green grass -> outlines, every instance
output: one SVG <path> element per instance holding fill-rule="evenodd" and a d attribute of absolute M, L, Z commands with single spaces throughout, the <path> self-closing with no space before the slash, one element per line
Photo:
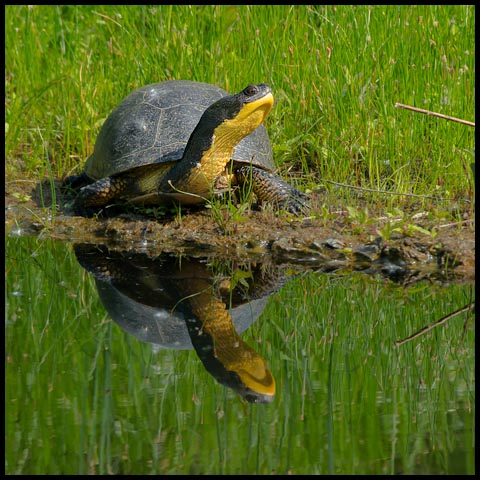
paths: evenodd
<path fill-rule="evenodd" d="M 396 192 L 438 196 L 447 200 L 473 198 L 473 181 L 470 165 L 473 161 L 474 129 L 463 125 L 394 108 L 395 101 L 469 120 L 475 119 L 475 7 L 469 6 L 202 6 L 9 6 L 5 7 L 6 165 L 7 179 L 57 177 L 80 171 L 85 158 L 91 153 L 100 127 L 112 108 L 132 90 L 143 85 L 170 79 L 189 79 L 213 83 L 235 93 L 253 81 L 270 83 L 277 103 L 266 123 L 273 142 L 276 162 L 281 174 L 305 190 L 324 185 L 333 192 L 331 181 Z M 402 197 L 389 197 L 387 202 L 399 202 Z"/>
<path fill-rule="evenodd" d="M 7 238 L 6 301 L 5 467 L 8 474 L 313 474 L 337 473 L 344 474 L 474 474 L 475 464 L 474 319 L 464 314 L 404 345 L 395 348 L 394 342 L 472 301 L 473 285 L 438 286 L 424 283 L 405 289 L 357 275 L 341 277 L 312 273 L 293 280 L 272 297 L 261 318 L 241 336 L 266 359 L 277 383 L 277 395 L 270 405 L 247 405 L 238 395 L 214 382 L 193 351 L 159 351 L 127 334 L 110 320 L 99 300 L 92 277 L 77 264 L 69 245 L 31 238 Z"/>

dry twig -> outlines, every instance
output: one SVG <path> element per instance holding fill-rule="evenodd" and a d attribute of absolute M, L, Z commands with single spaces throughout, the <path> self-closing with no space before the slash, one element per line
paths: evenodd
<path fill-rule="evenodd" d="M 399 103 L 395 103 L 395 108 L 402 108 L 424 114 L 441 118 L 459 123 L 470 126 L 475 127 L 475 123 L 465 120 L 431 111 L 419 108 L 406 105 Z"/>
<path fill-rule="evenodd" d="M 474 307 L 474 302 L 472 302 L 467 305 L 463 307 L 458 310 L 447 315 L 436 322 L 433 323 L 426 326 L 413 334 L 409 336 L 404 339 L 395 341 L 395 345 L 399 346 L 411 340 L 420 336 L 436 327 L 445 323 L 450 319 L 466 311 L 468 311 Z"/>

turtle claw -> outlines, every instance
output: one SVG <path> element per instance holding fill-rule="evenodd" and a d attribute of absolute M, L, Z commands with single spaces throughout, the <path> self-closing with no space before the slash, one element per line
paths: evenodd
<path fill-rule="evenodd" d="M 308 195 L 295 189 L 291 186 L 291 192 L 287 199 L 282 203 L 284 204 L 279 204 L 280 207 L 297 216 L 302 215 L 306 215 L 311 208 L 310 204 L 308 200 Z"/>

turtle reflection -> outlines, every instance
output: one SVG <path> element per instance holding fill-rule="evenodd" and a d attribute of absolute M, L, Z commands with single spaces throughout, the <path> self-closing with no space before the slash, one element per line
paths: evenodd
<path fill-rule="evenodd" d="M 113 320 L 125 330 L 145 342 L 156 344 L 163 348 L 182 349 L 194 349 L 208 372 L 220 383 L 234 390 L 249 402 L 262 403 L 271 402 L 275 394 L 275 381 L 263 358 L 252 348 L 241 339 L 240 335 L 264 310 L 270 294 L 282 284 L 284 276 L 280 274 L 277 267 L 258 264 L 237 268 L 235 272 L 215 272 L 208 260 L 185 257 L 177 258 L 166 253 L 153 259 L 144 254 L 110 251 L 105 247 L 80 244 L 74 247 L 79 264 L 94 275 L 100 299 Z M 220 269 L 226 269 L 223 262 Z"/>

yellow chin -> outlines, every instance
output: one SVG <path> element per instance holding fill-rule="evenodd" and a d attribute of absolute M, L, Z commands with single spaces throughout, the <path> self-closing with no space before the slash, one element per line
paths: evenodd
<path fill-rule="evenodd" d="M 201 162 L 189 172 L 188 176 L 176 185 L 177 188 L 204 197 L 209 197 L 215 180 L 223 171 L 226 165 L 230 160 L 234 147 L 245 137 L 250 134 L 259 126 L 260 126 L 272 108 L 274 101 L 273 95 L 270 93 L 255 101 L 245 104 L 242 109 L 235 118 L 222 122 L 215 130 L 212 145 L 203 155 Z M 192 202 L 195 203 L 196 199 L 192 197 Z"/>
<path fill-rule="evenodd" d="M 274 103 L 274 99 L 272 94 L 268 94 L 258 100 L 245 104 L 242 109 L 235 118 L 223 122 L 215 131 L 215 136 L 218 142 L 222 143 L 222 137 L 225 137 L 230 144 L 237 143 L 243 138 L 253 132 L 265 119 L 268 115 Z"/>
<path fill-rule="evenodd" d="M 250 371 L 242 368 L 237 370 L 236 372 L 240 377 L 244 385 L 251 390 L 264 395 L 274 396 L 276 389 L 275 381 L 270 371 L 266 368 L 264 362 L 261 371 L 256 370 Z"/>
<path fill-rule="evenodd" d="M 239 113 L 236 118 L 224 123 L 230 123 L 239 127 L 244 125 L 244 129 L 249 131 L 249 133 L 253 132 L 265 119 L 268 115 L 274 103 L 273 95 L 271 93 L 253 102 L 245 104 L 245 105 Z"/>

